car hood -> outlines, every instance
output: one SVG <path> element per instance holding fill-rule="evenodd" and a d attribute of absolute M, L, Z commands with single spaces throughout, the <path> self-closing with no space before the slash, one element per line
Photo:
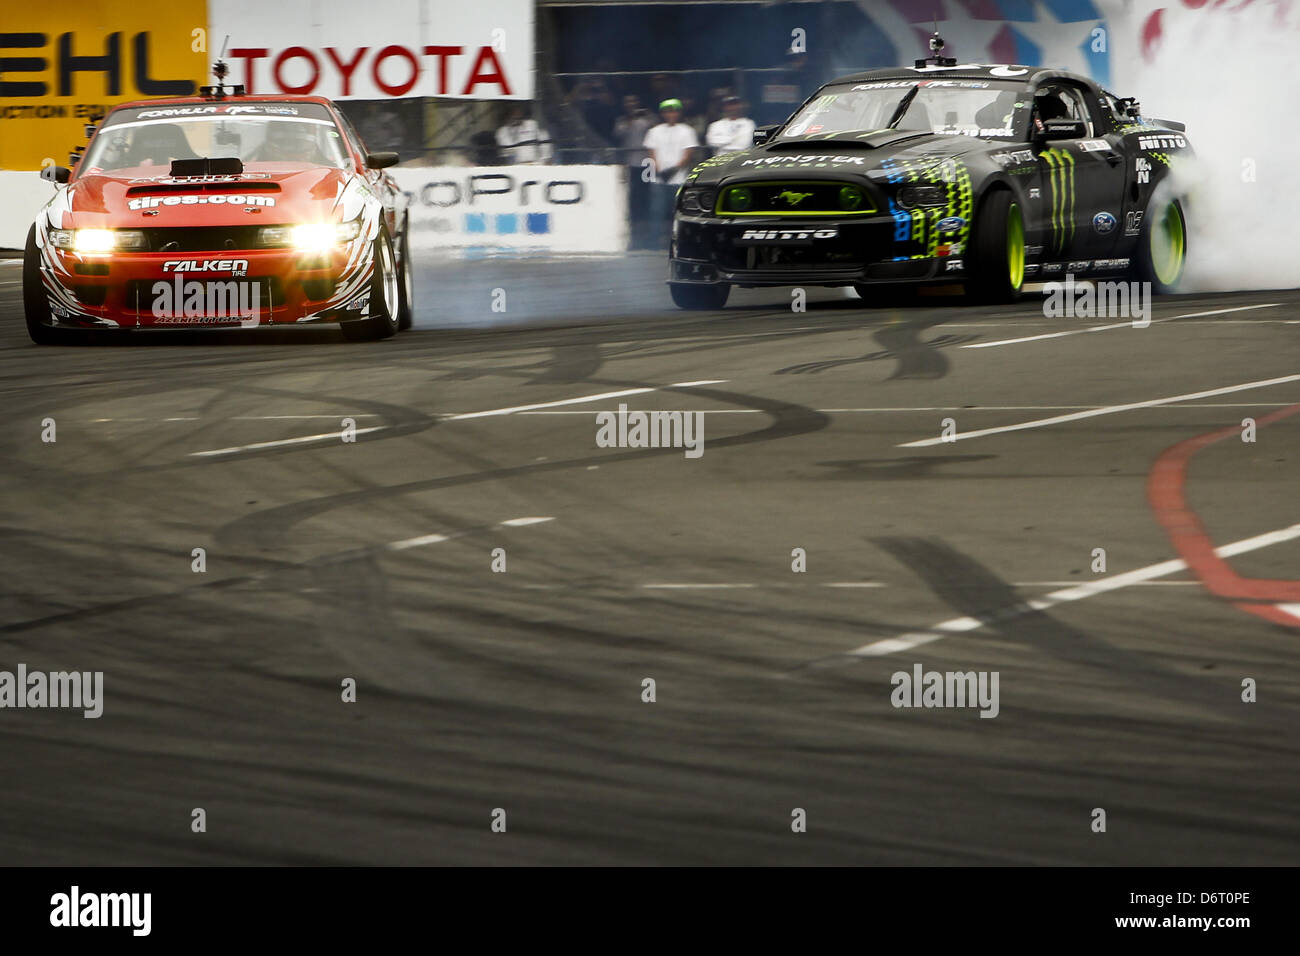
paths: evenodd
<path fill-rule="evenodd" d="M 688 182 L 697 186 L 772 179 L 774 174 L 779 178 L 840 179 L 846 176 L 875 179 L 886 177 L 900 165 L 919 173 L 955 158 L 982 152 L 993 152 L 1024 147 L 1004 140 L 990 141 L 968 136 L 884 130 L 860 134 L 844 134 L 831 138 L 817 136 L 789 139 L 754 147 L 747 151 L 715 157 L 697 166 Z"/>
<path fill-rule="evenodd" d="M 334 220 L 346 193 L 365 188 L 353 171 L 312 165 L 295 169 L 259 170 L 255 168 L 233 176 L 174 178 L 165 174 L 149 177 L 90 174 L 77 178 L 49 208 L 53 226 L 64 228 L 115 228 L 266 225 Z M 237 198 L 236 204 L 226 203 L 227 198 Z"/>

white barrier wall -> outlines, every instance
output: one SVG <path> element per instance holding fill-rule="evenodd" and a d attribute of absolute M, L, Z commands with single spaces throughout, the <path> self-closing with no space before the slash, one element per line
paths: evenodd
<path fill-rule="evenodd" d="M 54 194 L 54 185 L 40 179 L 37 171 L 0 171 L 0 249 L 24 249 L 28 231 L 39 211 Z"/>
<path fill-rule="evenodd" d="M 398 168 L 391 171 L 410 201 L 412 245 L 418 248 L 471 248 L 487 250 L 549 251 L 556 253 L 616 253 L 627 249 L 628 227 L 625 172 L 622 166 L 579 165 L 575 166 L 513 166 Z"/>

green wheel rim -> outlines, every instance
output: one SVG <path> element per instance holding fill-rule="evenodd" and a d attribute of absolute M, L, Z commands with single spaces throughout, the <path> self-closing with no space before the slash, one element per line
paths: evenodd
<path fill-rule="evenodd" d="M 1023 221 L 1019 212 L 1018 204 L 1013 202 L 1008 209 L 1006 243 L 1008 277 L 1012 288 L 1017 290 L 1022 286 L 1025 269 L 1025 249 Z"/>
<path fill-rule="evenodd" d="M 1171 286 L 1178 280 L 1182 270 L 1186 247 L 1184 222 L 1181 212 L 1176 202 L 1171 202 L 1165 208 L 1162 215 L 1149 231 L 1150 252 L 1152 265 L 1155 276 L 1162 285 Z"/>

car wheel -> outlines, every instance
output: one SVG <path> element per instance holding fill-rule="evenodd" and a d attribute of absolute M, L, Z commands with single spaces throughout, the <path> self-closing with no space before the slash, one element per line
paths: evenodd
<path fill-rule="evenodd" d="M 390 337 L 398 331 L 398 312 L 400 295 L 397 269 L 392 242 L 382 227 L 375 241 L 373 255 L 374 267 L 369 302 L 369 316 L 365 319 L 341 324 L 344 336 L 353 341 L 375 340 Z"/>
<path fill-rule="evenodd" d="M 398 329 L 403 330 L 411 329 L 413 322 L 413 279 L 411 269 L 409 238 L 409 221 L 407 226 L 403 229 L 400 242 L 400 266 L 399 289 L 400 303 L 398 313 Z"/>
<path fill-rule="evenodd" d="M 679 308 L 687 310 L 718 310 L 724 307 L 729 296 L 730 285 L 725 283 L 706 285 L 675 283 L 669 283 L 670 293 L 673 301 Z"/>
<path fill-rule="evenodd" d="M 994 303 L 1010 303 L 1018 300 L 1022 293 L 1025 274 L 1025 233 L 1023 215 L 1013 195 L 1005 189 L 997 189 L 987 197 L 978 212 L 969 256 L 971 275 L 968 286 L 979 301 Z"/>
<path fill-rule="evenodd" d="M 1149 282 L 1156 294 L 1167 294 L 1175 291 L 1183 275 L 1187 253 L 1187 229 L 1181 202 L 1177 199 L 1149 208 L 1145 212 L 1135 260 L 1137 275 L 1140 281 Z"/>
<path fill-rule="evenodd" d="M 68 340 L 67 331 L 55 328 L 51 325 L 51 317 L 47 295 L 43 285 L 40 269 L 40 251 L 36 245 L 36 232 L 34 224 L 29 231 L 25 249 L 23 269 L 23 301 L 27 330 L 32 341 L 39 345 L 61 344 Z"/>

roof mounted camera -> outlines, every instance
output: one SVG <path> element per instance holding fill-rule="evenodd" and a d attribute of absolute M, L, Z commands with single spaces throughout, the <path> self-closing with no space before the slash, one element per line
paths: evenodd
<path fill-rule="evenodd" d="M 945 46 L 945 42 L 938 33 L 936 23 L 936 30 L 929 39 L 928 44 L 932 54 L 930 57 L 915 60 L 914 65 L 918 70 L 931 66 L 951 67 L 957 65 L 956 58 L 942 56 L 941 52 Z"/>

